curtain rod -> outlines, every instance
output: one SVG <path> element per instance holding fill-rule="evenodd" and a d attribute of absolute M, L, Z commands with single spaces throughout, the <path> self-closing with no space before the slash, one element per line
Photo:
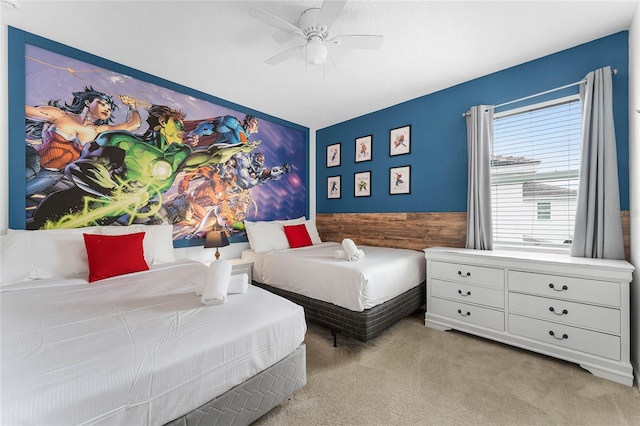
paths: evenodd
<path fill-rule="evenodd" d="M 566 85 L 538 93 L 521 98 L 502 103 L 497 105 L 493 106 L 494 109 L 497 108 L 526 100 L 539 96 L 557 91 L 577 85 L 579 85 L 587 80 L 583 79 L 582 80 Z M 618 72 L 617 68 L 612 70 L 612 75 L 616 75 Z M 471 113 L 468 111 L 461 115 L 465 117 Z"/>

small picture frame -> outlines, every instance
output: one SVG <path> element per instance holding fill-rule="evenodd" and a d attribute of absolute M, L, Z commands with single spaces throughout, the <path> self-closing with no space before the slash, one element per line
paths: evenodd
<path fill-rule="evenodd" d="M 327 199 L 341 199 L 341 175 L 331 176 L 327 178 Z"/>
<path fill-rule="evenodd" d="M 337 144 L 328 145 L 326 151 L 326 167 L 333 167 L 340 166 L 341 162 L 341 143 L 335 143 Z"/>
<path fill-rule="evenodd" d="M 410 141 L 411 126 L 407 125 L 402 127 L 396 128 L 390 130 L 390 156 L 401 155 L 410 153 L 411 139 Z"/>
<path fill-rule="evenodd" d="M 354 173 L 354 197 L 367 197 L 371 196 L 371 171 L 366 171 L 364 172 Z"/>
<path fill-rule="evenodd" d="M 372 135 L 367 135 L 355 139 L 355 162 L 359 162 L 368 161 L 372 160 Z"/>
<path fill-rule="evenodd" d="M 411 170 L 411 166 L 406 166 L 394 167 L 390 168 L 390 179 L 389 192 L 391 195 L 402 194 L 409 194 L 410 192 Z"/>

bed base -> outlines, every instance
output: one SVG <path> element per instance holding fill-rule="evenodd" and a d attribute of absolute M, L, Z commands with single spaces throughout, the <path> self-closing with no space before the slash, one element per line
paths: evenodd
<path fill-rule="evenodd" d="M 352 311 L 342 307 L 258 282 L 253 280 L 253 284 L 292 301 L 304 307 L 306 320 L 330 328 L 334 341 L 334 346 L 337 345 L 337 333 L 365 342 L 377 336 L 395 323 L 411 314 L 426 303 L 426 283 L 424 282 L 400 295 L 372 308 L 360 312 Z"/>
<path fill-rule="evenodd" d="M 282 402 L 291 394 L 305 385 L 307 380 L 306 373 L 306 347 L 303 342 L 294 352 L 275 364 L 191 412 L 184 415 L 166 424 L 166 426 L 185 426 L 224 425 L 245 426 L 250 424 Z"/>

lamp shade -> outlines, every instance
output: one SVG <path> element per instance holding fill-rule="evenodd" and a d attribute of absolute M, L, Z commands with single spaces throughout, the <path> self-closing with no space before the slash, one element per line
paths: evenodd
<path fill-rule="evenodd" d="M 215 248 L 227 246 L 230 244 L 225 233 L 220 231 L 211 231 L 207 232 L 205 241 L 204 248 Z"/>

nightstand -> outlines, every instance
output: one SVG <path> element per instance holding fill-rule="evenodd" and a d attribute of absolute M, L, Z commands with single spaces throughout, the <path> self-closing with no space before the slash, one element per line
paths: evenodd
<path fill-rule="evenodd" d="M 240 258 L 236 258 L 227 260 L 232 264 L 232 275 L 247 274 L 249 284 L 253 283 L 252 282 L 252 270 L 253 262 L 249 260 Z"/>

